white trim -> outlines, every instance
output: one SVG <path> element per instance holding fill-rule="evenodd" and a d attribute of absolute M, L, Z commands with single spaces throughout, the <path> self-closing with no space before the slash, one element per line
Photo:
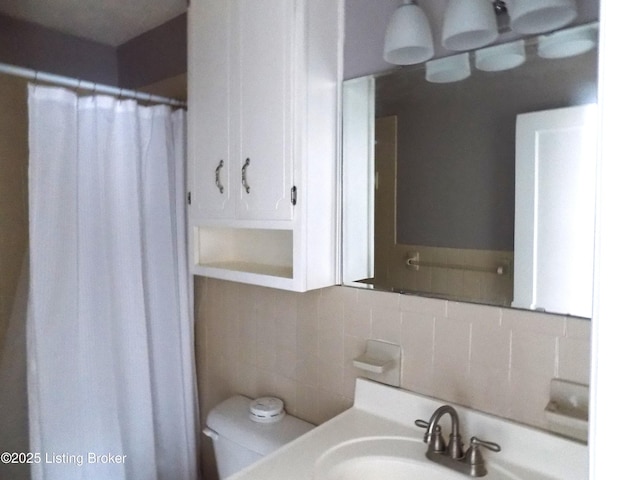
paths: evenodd
<path fill-rule="evenodd" d="M 640 108 L 640 97 L 634 68 L 638 42 L 635 37 L 640 10 L 639 2 L 614 2 L 602 1 L 601 5 L 599 87 L 600 121 L 601 121 L 597 208 L 593 331 L 592 336 L 592 354 L 590 430 L 590 480 L 637 477 L 638 463 L 633 451 L 640 424 L 638 417 L 638 397 L 639 379 L 637 368 L 640 363 L 640 326 L 638 310 L 638 272 L 640 268 L 640 162 L 637 136 L 640 129 L 636 118 Z"/>

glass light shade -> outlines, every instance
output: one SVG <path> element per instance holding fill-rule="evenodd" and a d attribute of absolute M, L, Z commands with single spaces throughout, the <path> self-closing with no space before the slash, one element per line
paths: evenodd
<path fill-rule="evenodd" d="M 578 55 L 586 52 L 592 49 L 596 46 L 598 33 L 597 26 L 592 24 L 569 29 L 543 36 L 538 37 L 538 56 L 551 59 L 558 58 L 563 58 Z"/>
<path fill-rule="evenodd" d="M 391 64 L 402 65 L 409 65 L 423 62 L 431 58 L 434 53 L 433 39 L 431 29 L 427 17 L 419 6 L 405 0 L 405 3 L 396 9 L 387 27 L 384 46 L 384 60 Z"/>
<path fill-rule="evenodd" d="M 524 40 L 519 40 L 514 42 L 504 44 L 485 48 L 475 52 L 475 65 L 479 70 L 488 71 L 501 71 L 511 69 L 520 66 L 526 59 L 525 45 Z"/>
<path fill-rule="evenodd" d="M 471 72 L 470 67 L 469 56 L 468 52 L 426 62 L 426 80 L 433 83 L 447 83 L 459 81 L 469 77 Z"/>
<path fill-rule="evenodd" d="M 450 0 L 444 17 L 442 42 L 445 48 L 457 51 L 472 50 L 486 45 L 494 41 L 498 36 L 498 28 L 496 16 L 493 5 L 490 0 Z"/>
<path fill-rule="evenodd" d="M 505 0 L 510 18 L 510 26 L 513 31 L 523 34 L 531 34 L 554 30 L 562 27 L 573 21 L 577 15 L 577 9 L 575 0 Z"/>

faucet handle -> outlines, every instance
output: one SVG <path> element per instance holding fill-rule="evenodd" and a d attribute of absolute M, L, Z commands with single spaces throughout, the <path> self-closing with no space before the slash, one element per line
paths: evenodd
<path fill-rule="evenodd" d="M 483 457 L 480 451 L 480 447 L 483 447 L 495 452 L 501 451 L 501 447 L 496 443 L 482 440 L 475 437 L 470 438 L 470 446 L 465 455 L 464 458 L 470 469 L 470 475 L 474 477 L 478 477 L 486 475 L 487 471 Z"/>
<path fill-rule="evenodd" d="M 422 428 L 428 429 L 430 424 L 426 421 L 421 419 L 416 419 L 414 422 L 415 426 Z"/>
<path fill-rule="evenodd" d="M 496 443 L 483 440 L 479 439 L 480 438 L 473 436 L 475 437 L 471 437 L 470 442 L 470 446 L 472 447 L 477 446 L 481 446 L 495 452 L 500 452 L 501 450 L 501 446 Z"/>
<path fill-rule="evenodd" d="M 440 425 L 436 424 L 434 427 L 434 433 L 430 436 L 428 431 L 429 429 L 430 423 L 426 421 L 421 419 L 417 419 L 414 423 L 417 427 L 424 428 L 427 430 L 424 436 L 424 442 L 431 445 L 434 451 L 439 452 L 444 452 L 446 449 L 446 445 L 443 437 L 441 431 Z M 434 438 L 430 438 L 433 436 Z"/>

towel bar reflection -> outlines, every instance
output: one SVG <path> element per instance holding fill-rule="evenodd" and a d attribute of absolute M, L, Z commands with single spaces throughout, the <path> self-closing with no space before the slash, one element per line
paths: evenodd
<path fill-rule="evenodd" d="M 406 267 L 413 270 L 419 270 L 419 267 L 431 267 L 448 269 L 492 273 L 501 276 L 507 274 L 508 269 L 506 265 L 499 265 L 494 267 L 484 266 L 477 266 L 453 264 L 433 262 L 424 261 L 420 261 L 419 254 L 418 252 L 410 252 L 407 256 L 405 261 L 406 263 Z"/>

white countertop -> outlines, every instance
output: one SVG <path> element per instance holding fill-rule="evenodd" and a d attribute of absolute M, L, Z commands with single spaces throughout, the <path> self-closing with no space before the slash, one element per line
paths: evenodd
<path fill-rule="evenodd" d="M 435 409 L 442 405 L 441 401 L 363 379 L 357 379 L 354 407 L 321 425 L 233 476 L 229 480 L 292 480 L 315 479 L 314 467 L 318 459 L 331 448 L 342 443 L 368 437 L 398 437 L 421 439 L 425 430 L 414 426 L 413 421 L 418 418 L 428 420 Z M 588 450 L 586 445 L 462 407 L 454 405 L 460 417 L 460 430 L 466 445 L 472 435 L 500 444 L 503 450 L 499 453 L 489 452 L 483 453 L 487 462 L 489 473 L 484 479 L 490 478 L 581 480 L 588 478 Z M 507 476 L 492 474 L 491 467 L 492 463 L 509 469 L 513 473 Z M 443 432 L 448 439 L 449 419 L 442 420 Z M 460 479 L 471 478 L 461 474 Z"/>

